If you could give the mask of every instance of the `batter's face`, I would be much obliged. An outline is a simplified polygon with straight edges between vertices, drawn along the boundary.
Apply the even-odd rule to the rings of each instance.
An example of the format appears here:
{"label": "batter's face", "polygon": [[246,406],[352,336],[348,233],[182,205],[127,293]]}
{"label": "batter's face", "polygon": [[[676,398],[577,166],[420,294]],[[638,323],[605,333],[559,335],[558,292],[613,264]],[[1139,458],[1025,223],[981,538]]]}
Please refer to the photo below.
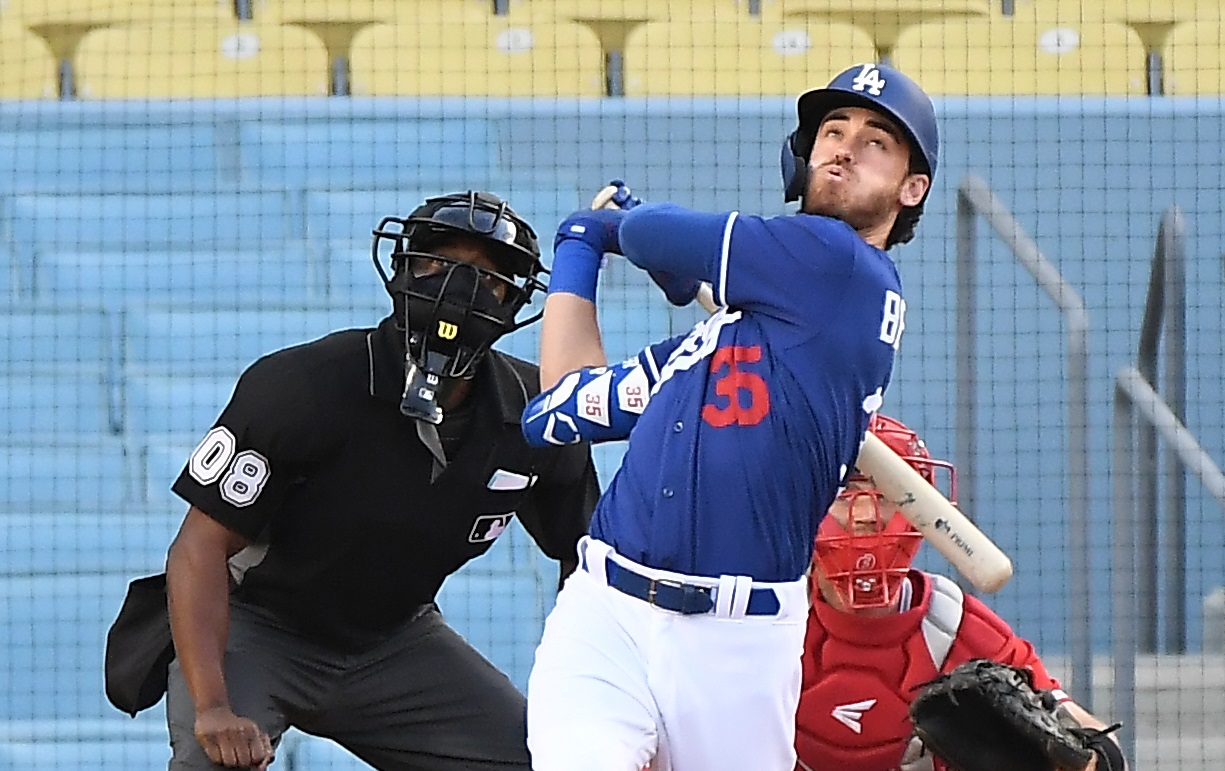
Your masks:
{"label": "batter's face", "polygon": [[808,184],[802,206],[805,213],[825,215],[845,221],[870,243],[882,248],[900,209],[920,204],[930,185],[929,175],[909,173],[911,148],[904,132],[894,121],[875,111],[861,107],[842,107],[831,111],[820,125],[809,159]]}

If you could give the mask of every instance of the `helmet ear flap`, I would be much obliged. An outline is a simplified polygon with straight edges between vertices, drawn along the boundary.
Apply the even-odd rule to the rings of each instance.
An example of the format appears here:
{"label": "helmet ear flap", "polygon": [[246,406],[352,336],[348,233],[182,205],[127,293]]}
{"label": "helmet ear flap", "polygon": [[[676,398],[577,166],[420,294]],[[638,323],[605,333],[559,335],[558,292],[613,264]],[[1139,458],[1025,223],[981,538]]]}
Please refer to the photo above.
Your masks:
{"label": "helmet ear flap", "polygon": [[784,201],[789,203],[801,199],[807,187],[808,173],[808,160],[815,138],[811,132],[798,128],[790,134],[784,142],[781,150],[780,163],[784,187]]}

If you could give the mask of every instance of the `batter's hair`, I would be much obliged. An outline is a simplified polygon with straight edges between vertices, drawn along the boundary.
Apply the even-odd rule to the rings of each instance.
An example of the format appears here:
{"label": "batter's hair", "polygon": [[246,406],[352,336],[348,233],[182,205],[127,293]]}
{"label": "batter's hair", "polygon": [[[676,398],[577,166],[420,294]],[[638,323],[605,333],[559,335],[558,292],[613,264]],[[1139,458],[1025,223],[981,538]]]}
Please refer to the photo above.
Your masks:
{"label": "batter's hair", "polygon": [[[887,237],[885,246],[886,250],[897,244],[904,244],[909,242],[914,238],[915,230],[924,210],[924,202],[915,206],[905,207],[899,212]],[[916,152],[912,145],[908,174],[930,174],[930,173],[921,154]]]}

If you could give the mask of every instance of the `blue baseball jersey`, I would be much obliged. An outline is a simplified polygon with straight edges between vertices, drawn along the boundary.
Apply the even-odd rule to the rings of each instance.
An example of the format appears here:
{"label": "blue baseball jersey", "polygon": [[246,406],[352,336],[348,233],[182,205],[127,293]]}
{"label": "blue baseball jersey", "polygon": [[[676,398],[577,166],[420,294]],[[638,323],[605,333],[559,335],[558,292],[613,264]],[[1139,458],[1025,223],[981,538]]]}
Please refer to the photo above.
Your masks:
{"label": "blue baseball jersey", "polygon": [[[622,465],[597,504],[590,533],[641,564],[693,576],[747,575],[763,582],[799,579],[809,565],[816,528],[855,460],[871,414],[880,407],[904,324],[905,307],[898,274],[890,258],[837,219],[801,214],[770,218],[693,212],[674,205],[649,203],[631,211],[619,229],[625,256],[640,267],[709,281],[722,310],[697,325],[687,336],[663,342],[619,365],[574,373],[531,403],[523,416],[525,433],[536,444],[629,437]],[[649,398],[637,401],[633,392],[645,388]]]}

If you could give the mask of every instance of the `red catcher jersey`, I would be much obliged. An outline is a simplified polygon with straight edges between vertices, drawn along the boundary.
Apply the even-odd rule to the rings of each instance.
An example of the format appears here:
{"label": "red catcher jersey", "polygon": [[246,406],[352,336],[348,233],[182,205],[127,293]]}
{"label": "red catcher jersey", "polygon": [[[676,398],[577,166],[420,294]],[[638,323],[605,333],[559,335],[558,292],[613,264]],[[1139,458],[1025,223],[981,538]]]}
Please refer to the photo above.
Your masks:
{"label": "red catcher jersey", "polygon": [[1003,620],[976,598],[964,595],[956,583],[944,577],[912,570],[909,578],[916,602],[903,612],[875,618],[839,612],[823,601],[815,601],[810,612],[803,661],[803,685],[797,716],[796,743],[799,767],[819,771],[895,771],[912,733],[907,707],[920,685],[972,658],[986,658],[1033,671],[1035,689],[1059,688],[1029,642],[1017,636]]}

